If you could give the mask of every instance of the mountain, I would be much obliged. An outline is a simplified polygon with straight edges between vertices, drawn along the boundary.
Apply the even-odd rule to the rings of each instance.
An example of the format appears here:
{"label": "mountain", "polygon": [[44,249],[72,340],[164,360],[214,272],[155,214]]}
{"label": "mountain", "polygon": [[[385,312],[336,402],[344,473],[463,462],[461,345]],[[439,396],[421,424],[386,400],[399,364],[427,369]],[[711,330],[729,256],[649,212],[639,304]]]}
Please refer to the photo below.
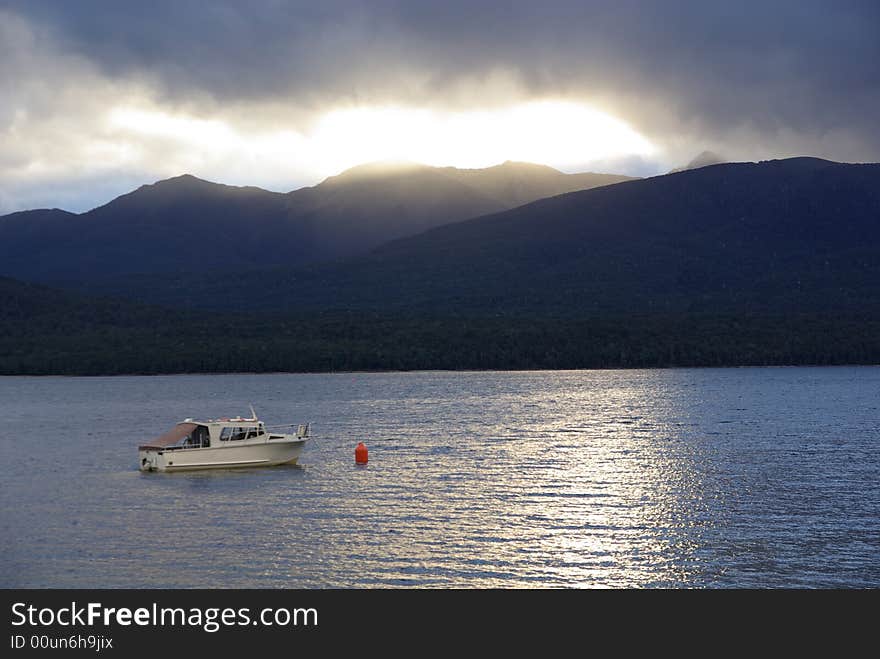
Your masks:
{"label": "mountain", "polygon": [[176,276],[107,282],[95,290],[166,304],[218,309],[407,311],[444,314],[552,314],[573,316],[644,313],[831,313],[880,309],[880,164],[841,164],[810,157],[765,162],[724,164],[550,197],[506,211],[435,228],[419,235],[389,242],[367,255],[334,264],[207,277]]}
{"label": "mountain", "polygon": [[508,163],[484,170],[462,170],[406,164],[374,164],[353,168],[318,185],[285,194],[255,188],[221,185],[185,175],[147,185],[81,215],[55,210],[27,211],[0,217],[0,274],[26,280],[61,283],[135,274],[188,273],[226,273],[281,264],[306,264],[356,255],[389,240],[416,233],[450,222],[514,207],[526,201],[572,190],[623,181],[629,177],[599,174],[564,174],[553,169],[520,163]]}
{"label": "mountain", "polygon": [[[91,297],[0,277],[0,374],[79,374],[410,369],[519,369],[880,363],[880,164],[849,165],[807,157],[769,162],[724,164],[547,198],[507,211],[445,225],[382,245],[370,253],[338,262],[227,273],[126,277],[89,284],[90,289],[136,298],[142,302]],[[44,211],[50,222],[71,220],[56,211]]]}
{"label": "mountain", "polygon": [[511,207],[476,187],[467,185],[435,168],[407,163],[398,164],[375,163],[355,167],[316,186],[296,191],[288,195],[292,215],[313,228],[314,240],[309,253],[311,262],[350,256],[367,250],[391,239],[421,232],[449,221],[464,219]]}
{"label": "mountain", "polygon": [[111,276],[134,272],[154,272],[199,271],[203,269],[254,267],[263,256],[273,262],[290,255],[297,245],[310,240],[307,226],[291,222],[286,212],[287,196],[255,188],[242,188],[215,184],[186,175],[139,188],[104,205],[81,215],[66,214],[42,219],[36,226],[27,213],[0,217],[0,273],[25,279],[44,281],[85,278],[96,275]]}

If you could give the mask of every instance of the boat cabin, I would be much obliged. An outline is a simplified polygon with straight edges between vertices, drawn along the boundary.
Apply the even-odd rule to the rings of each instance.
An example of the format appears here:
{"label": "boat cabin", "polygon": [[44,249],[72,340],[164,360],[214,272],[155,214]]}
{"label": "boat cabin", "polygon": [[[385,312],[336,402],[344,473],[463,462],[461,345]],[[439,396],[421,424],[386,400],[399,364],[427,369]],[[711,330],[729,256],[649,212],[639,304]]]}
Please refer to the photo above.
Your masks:
{"label": "boat cabin", "polygon": [[263,422],[256,419],[233,418],[216,420],[196,421],[189,419],[179,423],[171,430],[147,444],[140,446],[139,450],[154,449],[162,449],[167,450],[201,448],[217,447],[247,440],[254,440],[281,439],[284,435],[268,435]]}

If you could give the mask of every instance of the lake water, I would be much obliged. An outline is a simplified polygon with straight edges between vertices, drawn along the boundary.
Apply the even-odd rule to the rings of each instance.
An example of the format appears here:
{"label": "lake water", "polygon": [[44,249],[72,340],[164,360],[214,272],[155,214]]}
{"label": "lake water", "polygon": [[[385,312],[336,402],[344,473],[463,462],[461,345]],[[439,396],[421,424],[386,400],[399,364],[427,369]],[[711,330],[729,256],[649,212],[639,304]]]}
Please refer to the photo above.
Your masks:
{"label": "lake water", "polygon": [[[0,377],[2,504],[0,523],[0,587],[460,588],[711,587],[880,587],[880,367],[478,373],[298,374],[80,378]],[[314,434],[296,467],[171,474],[138,472],[136,446],[186,417],[246,415],[251,402],[267,424],[312,421]],[[361,440],[370,448],[369,466],[354,465],[354,447]]]}

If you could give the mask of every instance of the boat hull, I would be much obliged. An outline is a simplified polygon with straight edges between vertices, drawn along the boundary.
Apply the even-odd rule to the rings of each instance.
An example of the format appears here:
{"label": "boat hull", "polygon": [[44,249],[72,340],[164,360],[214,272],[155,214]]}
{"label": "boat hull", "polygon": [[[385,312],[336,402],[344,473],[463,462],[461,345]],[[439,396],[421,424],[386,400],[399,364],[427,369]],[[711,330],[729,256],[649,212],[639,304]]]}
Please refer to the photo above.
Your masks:
{"label": "boat hull", "polygon": [[250,444],[201,448],[180,449],[154,448],[143,447],[138,451],[139,467],[141,471],[152,471],[169,472],[214,469],[228,469],[262,467],[296,463],[307,440],[303,438],[292,440],[279,440]]}

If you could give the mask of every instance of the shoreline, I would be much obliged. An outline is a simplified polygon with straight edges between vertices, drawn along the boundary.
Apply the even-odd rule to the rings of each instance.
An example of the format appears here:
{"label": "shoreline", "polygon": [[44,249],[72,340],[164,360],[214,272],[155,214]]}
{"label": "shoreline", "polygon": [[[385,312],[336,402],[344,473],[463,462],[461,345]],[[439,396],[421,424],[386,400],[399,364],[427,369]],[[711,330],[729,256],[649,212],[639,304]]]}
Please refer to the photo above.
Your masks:
{"label": "shoreline", "polygon": [[150,373],[66,374],[53,373],[37,374],[28,373],[16,374],[0,374],[0,378],[110,378],[133,377],[188,377],[221,376],[328,375],[372,375],[395,374],[423,374],[440,373],[444,374],[527,373],[564,373],[622,371],[629,372],[644,371],[714,370],[761,369],[801,369],[866,368],[879,368],[880,363],[854,363],[824,364],[807,363],[803,364],[746,364],[721,366],[715,365],[607,367],[577,368],[489,369],[390,369],[356,370],[312,371],[210,371]]}

